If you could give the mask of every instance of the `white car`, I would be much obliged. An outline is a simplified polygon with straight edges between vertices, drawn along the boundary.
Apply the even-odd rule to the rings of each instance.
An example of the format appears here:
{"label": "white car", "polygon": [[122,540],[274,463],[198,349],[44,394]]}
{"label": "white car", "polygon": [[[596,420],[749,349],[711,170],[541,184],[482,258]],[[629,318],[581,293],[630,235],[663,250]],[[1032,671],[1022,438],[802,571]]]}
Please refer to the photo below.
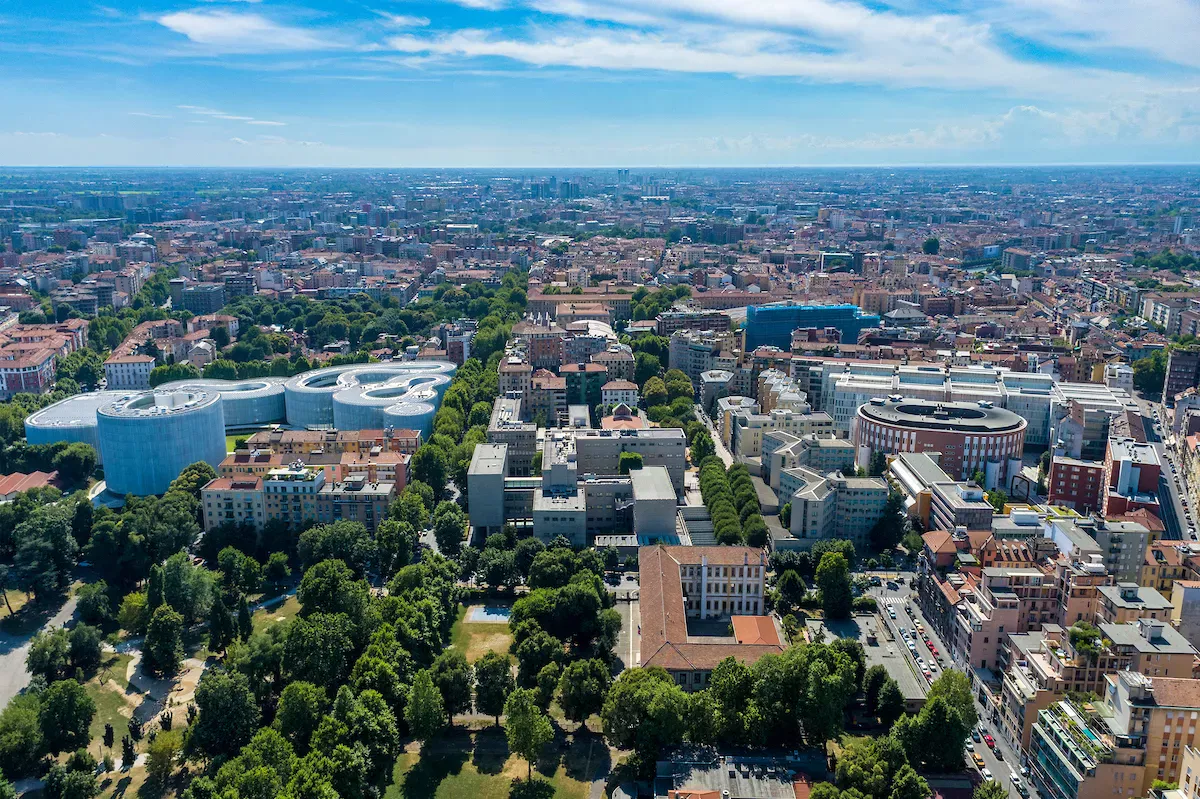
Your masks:
{"label": "white car", "polygon": [[981,774],[984,780],[985,781],[989,782],[995,779],[993,775],[987,767],[981,768]]}
{"label": "white car", "polygon": [[919,657],[918,656],[917,661],[918,666],[923,670],[926,668],[926,663],[923,658]]}

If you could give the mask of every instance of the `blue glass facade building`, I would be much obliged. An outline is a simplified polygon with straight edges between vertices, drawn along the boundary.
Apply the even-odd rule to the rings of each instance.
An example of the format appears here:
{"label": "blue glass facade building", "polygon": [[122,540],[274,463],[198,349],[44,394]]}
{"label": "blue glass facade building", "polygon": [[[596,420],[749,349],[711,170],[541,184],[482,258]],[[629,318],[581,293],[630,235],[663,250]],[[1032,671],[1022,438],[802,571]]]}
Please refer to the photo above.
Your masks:
{"label": "blue glass facade building", "polygon": [[798,328],[819,328],[834,327],[840,330],[843,342],[856,343],[861,330],[880,326],[880,316],[872,314],[864,314],[858,306],[847,304],[821,306],[787,303],[748,307],[745,334],[745,347],[748,352],[763,346],[774,346],[786,351],[791,349],[791,333]]}

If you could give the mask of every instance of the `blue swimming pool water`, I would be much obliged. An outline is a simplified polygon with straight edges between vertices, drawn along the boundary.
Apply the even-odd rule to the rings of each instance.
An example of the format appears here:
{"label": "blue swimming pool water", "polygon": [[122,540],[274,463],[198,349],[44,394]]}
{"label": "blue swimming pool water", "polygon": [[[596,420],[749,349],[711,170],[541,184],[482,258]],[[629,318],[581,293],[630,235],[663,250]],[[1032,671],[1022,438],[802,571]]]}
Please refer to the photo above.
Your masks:
{"label": "blue swimming pool water", "polygon": [[507,623],[510,616],[511,608],[506,606],[482,606],[473,608],[469,614],[468,620],[472,622],[484,622]]}

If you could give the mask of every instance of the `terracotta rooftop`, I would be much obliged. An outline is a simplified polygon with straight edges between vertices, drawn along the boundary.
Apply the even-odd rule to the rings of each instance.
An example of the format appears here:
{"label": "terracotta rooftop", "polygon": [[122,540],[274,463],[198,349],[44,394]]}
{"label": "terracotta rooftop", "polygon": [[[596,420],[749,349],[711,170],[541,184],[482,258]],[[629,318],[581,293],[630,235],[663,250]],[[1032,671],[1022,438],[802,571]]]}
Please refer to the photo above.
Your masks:
{"label": "terracotta rooftop", "polygon": [[780,644],[751,643],[703,642],[689,641],[680,569],[681,563],[698,564],[706,557],[709,565],[758,565],[762,553],[749,547],[723,546],[699,547],[665,546],[641,547],[639,552],[642,666],[660,666],[669,670],[684,671],[712,670],[722,659],[732,656],[751,664],[766,654],[783,652]]}

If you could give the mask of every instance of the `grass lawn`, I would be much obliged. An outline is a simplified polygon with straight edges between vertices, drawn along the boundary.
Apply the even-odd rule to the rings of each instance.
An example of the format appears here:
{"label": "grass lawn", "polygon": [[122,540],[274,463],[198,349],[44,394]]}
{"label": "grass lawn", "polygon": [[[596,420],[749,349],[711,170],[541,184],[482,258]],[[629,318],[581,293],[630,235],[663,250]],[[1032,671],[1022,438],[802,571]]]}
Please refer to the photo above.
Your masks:
{"label": "grass lawn", "polygon": [[[393,782],[385,794],[385,799],[458,799],[463,796],[472,799],[504,799],[508,798],[513,778],[526,778],[528,767],[523,759],[509,754],[502,730],[490,728],[470,735],[461,729],[447,733],[444,738],[434,741],[423,752],[409,751],[400,756],[394,768]],[[585,799],[589,792],[589,780],[597,765],[590,757],[601,750],[607,758],[607,749],[599,739],[587,739],[571,745],[560,736],[560,748],[539,763],[533,776],[550,782],[555,788],[554,799]]]}
{"label": "grass lawn", "polygon": [[105,724],[112,723],[114,730],[113,758],[120,756],[120,741],[128,732],[128,723],[133,707],[125,700],[125,693],[128,689],[127,667],[133,656],[126,654],[111,654],[106,657],[97,675],[85,684],[85,689],[96,705],[96,712],[91,725],[89,751],[100,760],[104,753],[102,742]]}
{"label": "grass lawn", "polygon": [[293,596],[287,598],[284,602],[267,609],[261,609],[255,612],[252,617],[252,623],[254,631],[259,631],[276,623],[290,619],[296,616],[301,608],[297,598]]}
{"label": "grass lawn", "polygon": [[465,621],[469,608],[459,608],[458,616],[451,630],[451,646],[463,653],[468,661],[473,663],[489,651],[495,651],[503,654],[507,653],[512,640],[508,625],[500,623],[473,623]]}

